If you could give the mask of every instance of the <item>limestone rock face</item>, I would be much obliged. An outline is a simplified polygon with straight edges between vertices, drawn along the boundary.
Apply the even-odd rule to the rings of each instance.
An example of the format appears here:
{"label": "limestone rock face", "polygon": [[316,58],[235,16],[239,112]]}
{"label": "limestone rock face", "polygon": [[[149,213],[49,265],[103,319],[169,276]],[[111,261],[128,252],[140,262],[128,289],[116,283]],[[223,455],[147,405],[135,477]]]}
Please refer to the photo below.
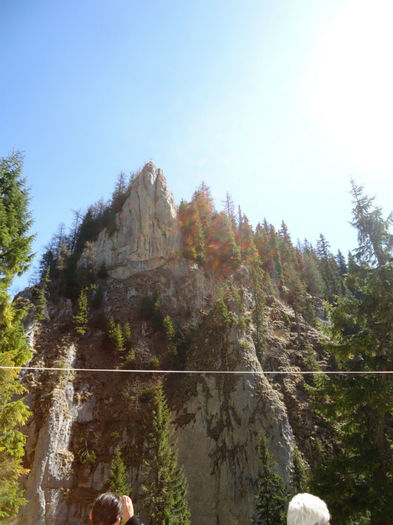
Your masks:
{"label": "limestone rock face", "polygon": [[161,170],[155,167],[150,161],[132,183],[129,194],[121,210],[116,217],[116,231],[112,233],[106,229],[101,232],[95,242],[89,244],[82,254],[81,260],[83,264],[91,263],[96,270],[104,263],[111,276],[120,279],[125,279],[137,271],[146,271],[162,266],[167,260],[180,255],[182,242],[177,219],[177,211],[172,194],[168,190],[166,180]]}
{"label": "limestone rock face", "polygon": [[232,375],[208,373],[200,376],[193,388],[185,384],[178,390],[193,392],[182,405],[177,415],[179,455],[186,474],[189,486],[191,512],[193,525],[236,523],[249,523],[255,509],[255,483],[260,467],[258,449],[262,434],[266,436],[270,452],[276,463],[278,472],[286,482],[290,482],[294,437],[285,406],[277,393],[264,374],[250,333],[236,325],[221,331],[219,340],[206,328],[192,345],[189,364],[196,369],[200,360],[200,353],[207,352],[214,345],[214,360],[218,370],[228,369],[242,373]]}
{"label": "limestone rock face", "polygon": [[[72,467],[74,459],[74,455],[69,449],[73,419],[74,405],[72,376],[64,376],[51,393],[49,403],[49,410],[40,429],[33,418],[28,427],[28,439],[26,445],[26,454],[34,456],[30,474],[27,479],[25,496],[28,501],[27,505],[21,509],[17,522],[29,525],[35,525],[39,523],[58,523],[67,521],[68,509],[64,499],[64,491],[72,486]],[[75,347],[72,343],[66,350],[62,363],[64,367],[71,367],[75,358]]]}
{"label": "limestone rock face", "polygon": [[229,394],[224,391],[217,378],[210,376],[198,383],[197,394],[183,408],[182,415],[193,416],[190,423],[181,428],[178,435],[179,455],[187,476],[189,491],[193,496],[189,499],[193,525],[202,525],[218,523],[245,523],[255,510],[255,482],[259,469],[258,448],[262,431],[268,438],[270,452],[278,462],[283,479],[289,481],[294,439],[288,420],[285,407],[265,377],[249,375],[236,378],[233,383],[233,389]]}

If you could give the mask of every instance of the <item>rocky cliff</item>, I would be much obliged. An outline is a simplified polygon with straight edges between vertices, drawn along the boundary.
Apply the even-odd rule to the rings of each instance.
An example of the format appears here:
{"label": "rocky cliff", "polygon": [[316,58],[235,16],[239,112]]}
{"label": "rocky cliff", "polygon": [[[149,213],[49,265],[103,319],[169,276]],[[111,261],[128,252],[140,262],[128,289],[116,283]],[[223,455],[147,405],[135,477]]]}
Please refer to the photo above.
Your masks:
{"label": "rocky cliff", "polygon": [[116,227],[114,232],[105,229],[99,235],[97,240],[87,246],[80,260],[81,264],[91,263],[97,269],[104,263],[109,270],[110,275],[117,279],[125,279],[138,270],[143,271],[154,269],[164,264],[172,258],[180,254],[181,246],[181,236],[177,219],[177,211],[172,195],[168,190],[166,180],[161,170],[155,167],[150,161],[132,183],[129,193],[121,210],[116,217]]}
{"label": "rocky cliff", "polygon": [[[91,316],[89,331],[82,337],[77,337],[71,324],[76,305],[69,299],[51,293],[45,320],[37,324],[28,316],[26,323],[33,352],[32,366],[57,367],[57,371],[30,371],[23,377],[29,391],[28,401],[34,413],[27,427],[26,465],[32,470],[25,482],[28,503],[19,514],[16,524],[84,524],[90,503],[105,487],[114,450],[120,446],[127,467],[137,508],[143,475],[143,444],[147,431],[152,386],[163,379],[171,410],[179,447],[179,454],[189,484],[189,499],[193,525],[249,524],[255,508],[255,483],[260,466],[257,452],[261,431],[266,435],[271,453],[284,480],[290,484],[294,447],[299,445],[308,461],[312,459],[311,433],[313,422],[307,402],[303,379],[297,375],[280,376],[264,375],[262,371],[304,368],[309,353],[320,352],[321,335],[306,325],[289,307],[270,296],[265,307],[265,338],[262,352],[256,352],[252,313],[255,303],[247,268],[242,268],[228,280],[221,280],[181,256],[181,237],[177,221],[177,211],[162,172],[149,162],[133,182],[124,204],[116,219],[116,231],[103,230],[84,250],[78,265],[90,265],[97,270],[104,262],[110,276],[99,277],[90,294]],[[132,369],[174,369],[216,371],[189,375],[148,374],[140,372],[70,372],[61,370],[71,368],[125,370],[125,357],[110,347],[102,321],[111,317],[120,324],[129,323],[132,328]],[[163,315],[172,318],[178,334],[176,351],[141,306],[154,298]],[[239,375],[219,373],[236,370],[247,372]],[[223,304],[227,310],[226,318],[220,310]],[[23,299],[31,298],[27,290]]]}

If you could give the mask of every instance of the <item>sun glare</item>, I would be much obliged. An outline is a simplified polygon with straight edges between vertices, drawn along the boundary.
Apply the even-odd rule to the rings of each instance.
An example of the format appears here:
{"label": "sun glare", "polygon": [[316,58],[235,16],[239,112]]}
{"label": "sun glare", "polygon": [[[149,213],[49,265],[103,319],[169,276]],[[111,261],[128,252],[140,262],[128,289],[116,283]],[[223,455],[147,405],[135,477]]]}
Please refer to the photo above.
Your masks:
{"label": "sun glare", "polygon": [[393,72],[392,63],[393,41],[392,23],[393,17],[393,2],[388,0],[364,1],[355,0],[346,4],[321,38],[313,54],[312,65],[305,79],[305,87],[308,110],[315,125],[322,127],[322,130],[345,157],[356,167],[363,170],[372,169],[375,177],[385,177],[392,173],[393,167],[392,145],[393,141]]}

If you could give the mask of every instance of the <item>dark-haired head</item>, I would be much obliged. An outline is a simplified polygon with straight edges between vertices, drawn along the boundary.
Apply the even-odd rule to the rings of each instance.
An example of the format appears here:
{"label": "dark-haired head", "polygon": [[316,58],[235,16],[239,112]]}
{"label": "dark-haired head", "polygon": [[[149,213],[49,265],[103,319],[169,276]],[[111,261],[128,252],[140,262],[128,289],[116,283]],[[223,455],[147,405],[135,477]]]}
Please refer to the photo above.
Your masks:
{"label": "dark-haired head", "polygon": [[108,493],[101,494],[95,501],[90,515],[93,525],[115,525],[116,523],[120,523],[121,514],[122,510],[122,505],[121,498],[117,495],[113,493],[107,492]]}

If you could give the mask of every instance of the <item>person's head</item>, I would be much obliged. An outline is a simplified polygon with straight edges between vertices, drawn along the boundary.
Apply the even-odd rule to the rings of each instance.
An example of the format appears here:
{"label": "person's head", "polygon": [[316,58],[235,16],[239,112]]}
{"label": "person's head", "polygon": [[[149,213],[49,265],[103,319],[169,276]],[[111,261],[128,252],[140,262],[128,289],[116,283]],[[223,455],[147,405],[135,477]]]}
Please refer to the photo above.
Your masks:
{"label": "person's head", "polygon": [[326,503],[317,497],[307,493],[302,493],[293,497],[289,504],[287,516],[287,525],[329,525],[330,515]]}
{"label": "person's head", "polygon": [[93,525],[116,525],[120,524],[122,509],[122,502],[119,496],[111,492],[107,492],[100,495],[94,502],[90,515]]}

